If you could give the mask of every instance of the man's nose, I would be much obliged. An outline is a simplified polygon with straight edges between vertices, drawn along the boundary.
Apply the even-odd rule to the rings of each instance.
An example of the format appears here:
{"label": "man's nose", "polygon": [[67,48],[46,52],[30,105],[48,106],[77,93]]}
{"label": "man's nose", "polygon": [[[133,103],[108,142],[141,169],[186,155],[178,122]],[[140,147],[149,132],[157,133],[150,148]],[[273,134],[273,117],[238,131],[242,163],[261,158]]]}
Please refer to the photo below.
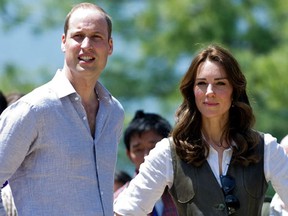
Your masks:
{"label": "man's nose", "polygon": [[85,37],[82,42],[81,45],[82,48],[90,48],[91,46],[91,42],[89,38],[90,37]]}

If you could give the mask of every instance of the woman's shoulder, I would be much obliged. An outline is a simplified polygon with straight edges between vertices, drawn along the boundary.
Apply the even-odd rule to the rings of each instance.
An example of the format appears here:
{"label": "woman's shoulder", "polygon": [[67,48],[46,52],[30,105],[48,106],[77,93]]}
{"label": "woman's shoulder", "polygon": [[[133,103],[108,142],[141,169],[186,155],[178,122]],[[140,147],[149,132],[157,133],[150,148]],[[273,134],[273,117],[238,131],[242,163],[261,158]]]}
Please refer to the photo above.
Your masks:
{"label": "woman's shoulder", "polygon": [[169,136],[168,138],[164,138],[158,142],[156,144],[154,149],[156,150],[154,151],[165,153],[170,153],[171,149],[170,147],[170,143],[172,139]]}
{"label": "woman's shoulder", "polygon": [[171,160],[171,152],[170,143],[168,138],[163,138],[163,139],[156,143],[155,147],[152,149],[147,157],[148,158],[149,158],[148,160],[152,161],[156,161],[160,160],[164,161]]}
{"label": "woman's shoulder", "polygon": [[276,138],[272,135],[269,133],[263,133],[264,143],[266,145],[271,144],[275,143],[273,144],[278,144],[277,138]]}

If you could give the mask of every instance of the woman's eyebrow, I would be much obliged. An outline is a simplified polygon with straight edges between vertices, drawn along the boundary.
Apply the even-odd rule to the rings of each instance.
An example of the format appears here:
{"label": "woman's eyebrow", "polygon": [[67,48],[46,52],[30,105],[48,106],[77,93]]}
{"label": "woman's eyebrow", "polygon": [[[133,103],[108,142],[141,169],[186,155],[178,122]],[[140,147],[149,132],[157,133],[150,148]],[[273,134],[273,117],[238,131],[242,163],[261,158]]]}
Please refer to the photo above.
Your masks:
{"label": "woman's eyebrow", "polygon": [[[219,78],[214,78],[214,80],[218,80],[229,79],[226,77],[217,77]],[[206,80],[206,78],[203,78],[199,77],[201,78],[196,78],[196,80]]]}
{"label": "woman's eyebrow", "polygon": [[227,77],[218,77],[220,78],[215,78],[215,80],[219,80],[228,79]]}

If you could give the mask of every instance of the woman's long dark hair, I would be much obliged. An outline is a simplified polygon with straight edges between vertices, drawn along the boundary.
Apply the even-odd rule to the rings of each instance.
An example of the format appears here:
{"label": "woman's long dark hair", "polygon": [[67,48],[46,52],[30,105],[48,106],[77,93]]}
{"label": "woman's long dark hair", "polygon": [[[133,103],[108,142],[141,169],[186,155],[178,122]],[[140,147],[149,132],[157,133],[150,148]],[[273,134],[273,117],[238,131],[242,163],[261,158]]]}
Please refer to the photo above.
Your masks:
{"label": "woman's long dark hair", "polygon": [[176,113],[176,123],[172,132],[172,136],[176,147],[176,151],[180,158],[186,162],[195,166],[199,166],[204,163],[209,153],[209,145],[202,139],[201,132],[201,114],[196,106],[194,92],[194,85],[199,65],[207,60],[219,63],[225,69],[229,81],[233,87],[233,97],[232,105],[229,111],[229,118],[222,135],[221,140],[226,140],[231,145],[231,140],[235,141],[237,147],[233,145],[233,154],[232,161],[246,166],[259,161],[259,155],[254,151],[259,142],[259,134],[255,131],[252,128],[255,122],[255,118],[246,92],[246,79],[242,72],[238,63],[229,51],[217,45],[210,45],[196,56],[193,60],[188,70],[184,76],[180,84],[180,90],[183,97],[183,101]]}

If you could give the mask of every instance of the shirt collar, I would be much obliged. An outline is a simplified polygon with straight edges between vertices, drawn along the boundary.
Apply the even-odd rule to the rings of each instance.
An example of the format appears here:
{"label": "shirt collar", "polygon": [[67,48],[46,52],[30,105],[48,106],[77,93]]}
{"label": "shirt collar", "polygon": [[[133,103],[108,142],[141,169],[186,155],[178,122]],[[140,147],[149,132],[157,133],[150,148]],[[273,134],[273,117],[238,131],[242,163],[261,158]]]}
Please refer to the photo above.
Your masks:
{"label": "shirt collar", "polygon": [[[74,94],[76,94],[79,96],[78,94],[66,76],[64,72],[60,69],[58,69],[55,75],[51,81],[54,90],[60,99],[61,98]],[[108,90],[98,81],[97,82],[95,86],[95,89],[97,92],[100,100],[103,102],[109,103],[111,99],[112,96]]]}
{"label": "shirt collar", "polygon": [[56,92],[59,98],[65,97],[71,94],[76,93],[76,91],[68,79],[63,72],[59,69],[56,73],[51,82],[52,82],[53,88]]}

